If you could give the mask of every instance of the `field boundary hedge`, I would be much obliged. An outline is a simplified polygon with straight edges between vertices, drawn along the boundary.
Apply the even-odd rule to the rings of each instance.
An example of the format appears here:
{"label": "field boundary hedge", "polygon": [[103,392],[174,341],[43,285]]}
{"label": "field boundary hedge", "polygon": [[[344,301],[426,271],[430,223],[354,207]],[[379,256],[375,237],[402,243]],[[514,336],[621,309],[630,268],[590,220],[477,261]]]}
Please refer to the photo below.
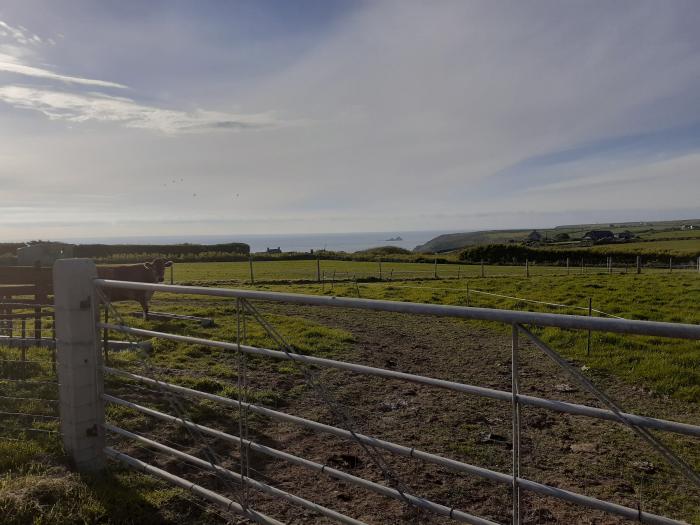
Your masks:
{"label": "field boundary hedge", "polygon": [[458,257],[461,262],[478,263],[482,261],[489,264],[504,264],[523,263],[526,259],[532,262],[555,264],[566,264],[566,259],[570,258],[570,264],[575,265],[583,259],[588,264],[605,264],[609,256],[613,256],[615,263],[635,264],[638,255],[642,257],[643,263],[668,263],[670,256],[677,261],[695,262],[700,255],[700,250],[681,255],[662,250],[655,252],[646,252],[637,254],[632,252],[616,250],[614,245],[610,245],[610,250],[590,249],[571,249],[537,248],[519,245],[493,244],[489,245],[472,247],[461,251]]}

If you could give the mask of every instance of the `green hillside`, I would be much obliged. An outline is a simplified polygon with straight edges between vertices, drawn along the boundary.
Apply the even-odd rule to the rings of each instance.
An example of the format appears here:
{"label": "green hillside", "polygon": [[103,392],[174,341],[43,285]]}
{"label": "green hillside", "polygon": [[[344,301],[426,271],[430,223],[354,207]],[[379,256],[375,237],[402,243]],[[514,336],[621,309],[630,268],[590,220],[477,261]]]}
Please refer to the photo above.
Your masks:
{"label": "green hillside", "polygon": [[[577,247],[584,235],[591,230],[606,230],[616,234],[627,231],[635,235],[634,244],[661,241],[684,241],[675,247],[690,252],[700,250],[700,219],[671,221],[606,223],[557,226],[553,228],[535,229],[490,230],[440,235],[415,248],[414,252],[425,253],[447,252],[480,245],[516,243],[526,242],[531,231],[537,231],[542,237],[541,244],[552,245],[563,245],[569,248]],[[644,244],[641,251],[657,251],[656,247]],[[659,250],[671,248],[668,243],[658,246]],[[563,233],[571,238],[567,241],[560,240]]]}

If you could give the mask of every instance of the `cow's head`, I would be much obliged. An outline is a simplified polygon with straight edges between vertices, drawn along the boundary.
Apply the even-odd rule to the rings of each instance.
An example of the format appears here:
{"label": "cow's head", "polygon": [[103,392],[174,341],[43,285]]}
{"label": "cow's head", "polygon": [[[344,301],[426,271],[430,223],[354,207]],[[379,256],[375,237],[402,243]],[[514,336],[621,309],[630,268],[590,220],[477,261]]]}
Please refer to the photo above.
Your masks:
{"label": "cow's head", "polygon": [[164,259],[160,258],[152,261],[144,263],[144,267],[152,272],[154,280],[153,282],[164,282],[165,268],[172,266],[172,261],[168,261]]}

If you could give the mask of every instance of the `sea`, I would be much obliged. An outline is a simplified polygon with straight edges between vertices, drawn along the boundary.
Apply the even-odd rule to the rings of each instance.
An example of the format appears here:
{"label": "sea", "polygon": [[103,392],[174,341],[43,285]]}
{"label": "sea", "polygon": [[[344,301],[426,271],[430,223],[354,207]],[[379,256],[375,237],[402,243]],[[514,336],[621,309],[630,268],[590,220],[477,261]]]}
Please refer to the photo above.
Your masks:
{"label": "sea", "polygon": [[250,245],[252,252],[263,252],[270,248],[280,248],[283,252],[298,251],[304,252],[322,250],[352,252],[380,246],[395,246],[411,250],[439,235],[453,232],[445,231],[393,231],[387,232],[314,233],[310,234],[265,234],[243,235],[208,235],[132,236],[101,238],[82,238],[62,239],[68,242],[84,244],[93,243],[118,244],[175,244],[179,243],[214,244],[234,242],[242,242]]}

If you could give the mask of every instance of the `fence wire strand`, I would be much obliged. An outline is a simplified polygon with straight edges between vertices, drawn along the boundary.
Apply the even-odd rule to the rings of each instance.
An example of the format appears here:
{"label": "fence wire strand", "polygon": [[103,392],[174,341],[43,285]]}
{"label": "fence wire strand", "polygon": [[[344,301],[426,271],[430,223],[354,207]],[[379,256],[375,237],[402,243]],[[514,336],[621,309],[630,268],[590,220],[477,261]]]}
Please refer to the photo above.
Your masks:
{"label": "fence wire strand", "polygon": [[[196,443],[202,443],[207,460],[216,472],[215,466],[221,462],[217,454],[209,445],[204,438],[197,424],[193,422],[192,424],[185,424],[186,429]],[[179,419],[184,422],[190,420],[191,418],[186,417],[186,412],[177,398],[165,388],[161,388],[160,394],[166,399]],[[98,286],[96,289],[97,293],[105,307],[110,309],[118,323],[122,326],[128,326],[119,312],[109,300],[101,289]],[[147,371],[154,378],[160,389],[160,382],[155,377],[154,371],[150,366],[150,361],[141,348],[139,355],[142,364]],[[233,482],[221,476],[223,482],[230,485]],[[134,343],[136,339],[127,334],[127,335]],[[242,505],[241,501],[237,502]]]}

